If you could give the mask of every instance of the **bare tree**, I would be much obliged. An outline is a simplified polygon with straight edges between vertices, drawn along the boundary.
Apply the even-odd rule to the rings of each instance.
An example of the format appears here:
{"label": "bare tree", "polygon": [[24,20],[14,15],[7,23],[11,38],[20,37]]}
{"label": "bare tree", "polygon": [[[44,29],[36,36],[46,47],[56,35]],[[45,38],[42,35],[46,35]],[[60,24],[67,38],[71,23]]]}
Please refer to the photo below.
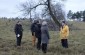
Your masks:
{"label": "bare tree", "polygon": [[59,21],[65,19],[65,13],[63,9],[62,8],[63,5],[59,3],[55,4],[54,6],[50,6],[54,9],[52,9],[53,13],[55,16]]}
{"label": "bare tree", "polygon": [[[25,3],[21,5],[22,7],[22,11],[24,11],[24,14],[29,15],[31,11],[32,13],[35,9],[36,11],[36,8],[40,7],[44,7],[41,9],[43,10],[42,15],[43,17],[43,15],[46,16],[48,15],[49,16],[53,19],[56,24],[60,27],[61,25],[58,19],[60,19],[57,17],[61,17],[61,14],[64,20],[64,16],[63,11],[60,3],[58,6],[58,3],[54,4],[52,4],[52,1],[54,0],[37,0],[40,1],[36,4],[31,4],[31,6],[29,5],[30,1]],[[65,0],[61,0],[63,1]],[[56,7],[56,5],[57,5],[57,6]],[[55,8],[56,8],[56,9],[55,10]]]}

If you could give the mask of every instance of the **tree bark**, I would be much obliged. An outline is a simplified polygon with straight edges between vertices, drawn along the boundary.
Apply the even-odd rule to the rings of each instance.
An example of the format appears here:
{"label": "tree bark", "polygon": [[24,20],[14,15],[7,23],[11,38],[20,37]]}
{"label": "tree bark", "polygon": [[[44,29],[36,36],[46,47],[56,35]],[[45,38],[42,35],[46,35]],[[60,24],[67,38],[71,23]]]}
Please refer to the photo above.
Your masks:
{"label": "tree bark", "polygon": [[47,0],[48,4],[49,13],[56,24],[60,27],[62,25],[60,23],[55,16],[52,11],[51,6],[50,0]]}

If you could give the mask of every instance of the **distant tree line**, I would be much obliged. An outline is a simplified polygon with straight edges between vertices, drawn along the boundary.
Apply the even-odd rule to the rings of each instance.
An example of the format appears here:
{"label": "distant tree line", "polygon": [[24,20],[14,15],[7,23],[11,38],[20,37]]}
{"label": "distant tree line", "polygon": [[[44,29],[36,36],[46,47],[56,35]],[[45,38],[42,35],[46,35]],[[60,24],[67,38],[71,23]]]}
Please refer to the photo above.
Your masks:
{"label": "distant tree line", "polygon": [[67,15],[67,18],[72,19],[78,19],[83,18],[83,21],[85,21],[85,10],[83,11],[72,12],[70,9]]}
{"label": "distant tree line", "polygon": [[[27,17],[21,18],[18,17],[14,18],[10,18],[4,17],[0,17],[0,21],[2,21],[7,25],[5,26],[9,26],[15,27],[13,26],[17,21],[21,21],[23,26],[25,30],[29,30],[32,23],[31,24],[30,18],[25,18]],[[58,31],[59,29],[59,28],[51,18],[49,19],[50,18],[44,19],[39,19],[41,18],[37,19],[41,21],[41,24],[43,20],[46,20],[48,22],[48,26],[50,31]],[[5,21],[6,21],[6,22],[5,23]],[[10,24],[11,24],[12,25],[10,25]]]}

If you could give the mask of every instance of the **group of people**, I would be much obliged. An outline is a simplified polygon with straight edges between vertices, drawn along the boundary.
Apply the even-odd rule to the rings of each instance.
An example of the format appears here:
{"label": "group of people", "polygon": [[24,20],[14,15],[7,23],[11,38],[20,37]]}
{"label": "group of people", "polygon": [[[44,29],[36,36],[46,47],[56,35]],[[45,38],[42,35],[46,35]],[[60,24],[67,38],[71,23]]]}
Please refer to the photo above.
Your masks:
{"label": "group of people", "polygon": [[50,39],[49,35],[47,23],[46,21],[43,21],[42,24],[37,20],[34,20],[34,21],[31,26],[31,30],[33,38],[33,42],[32,40],[33,44],[33,46],[35,46],[35,42],[37,37],[37,48],[39,51],[41,48],[44,53],[48,52],[47,51],[47,45],[49,41],[49,37]]}
{"label": "group of people", "polygon": [[[43,21],[41,24],[39,20],[34,20],[31,26],[32,38],[32,44],[34,47],[35,45],[38,50],[42,49],[42,52],[45,53],[47,52],[47,49],[50,37],[49,34],[48,25],[46,21]],[[65,48],[68,48],[68,40],[69,32],[69,28],[65,21],[63,21],[60,29],[60,34],[62,46]],[[15,30],[14,28],[15,32],[17,41],[17,46],[21,46],[21,41],[23,33],[23,29],[20,21],[19,20],[15,26]],[[37,40],[37,45],[36,42],[36,38]]]}

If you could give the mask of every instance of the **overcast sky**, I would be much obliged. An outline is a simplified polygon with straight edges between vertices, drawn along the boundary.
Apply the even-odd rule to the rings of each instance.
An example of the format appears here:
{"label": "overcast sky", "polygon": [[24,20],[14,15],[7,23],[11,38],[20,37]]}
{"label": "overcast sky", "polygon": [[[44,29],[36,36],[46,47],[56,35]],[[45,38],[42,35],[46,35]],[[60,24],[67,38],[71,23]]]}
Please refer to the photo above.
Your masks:
{"label": "overcast sky", "polygon": [[[20,11],[19,13],[19,4],[20,4],[26,1],[27,0],[0,0],[0,17],[21,17],[22,15]],[[81,11],[85,10],[85,0],[67,0],[65,3],[65,9],[66,13],[68,10],[72,10],[73,12],[80,11]]]}

